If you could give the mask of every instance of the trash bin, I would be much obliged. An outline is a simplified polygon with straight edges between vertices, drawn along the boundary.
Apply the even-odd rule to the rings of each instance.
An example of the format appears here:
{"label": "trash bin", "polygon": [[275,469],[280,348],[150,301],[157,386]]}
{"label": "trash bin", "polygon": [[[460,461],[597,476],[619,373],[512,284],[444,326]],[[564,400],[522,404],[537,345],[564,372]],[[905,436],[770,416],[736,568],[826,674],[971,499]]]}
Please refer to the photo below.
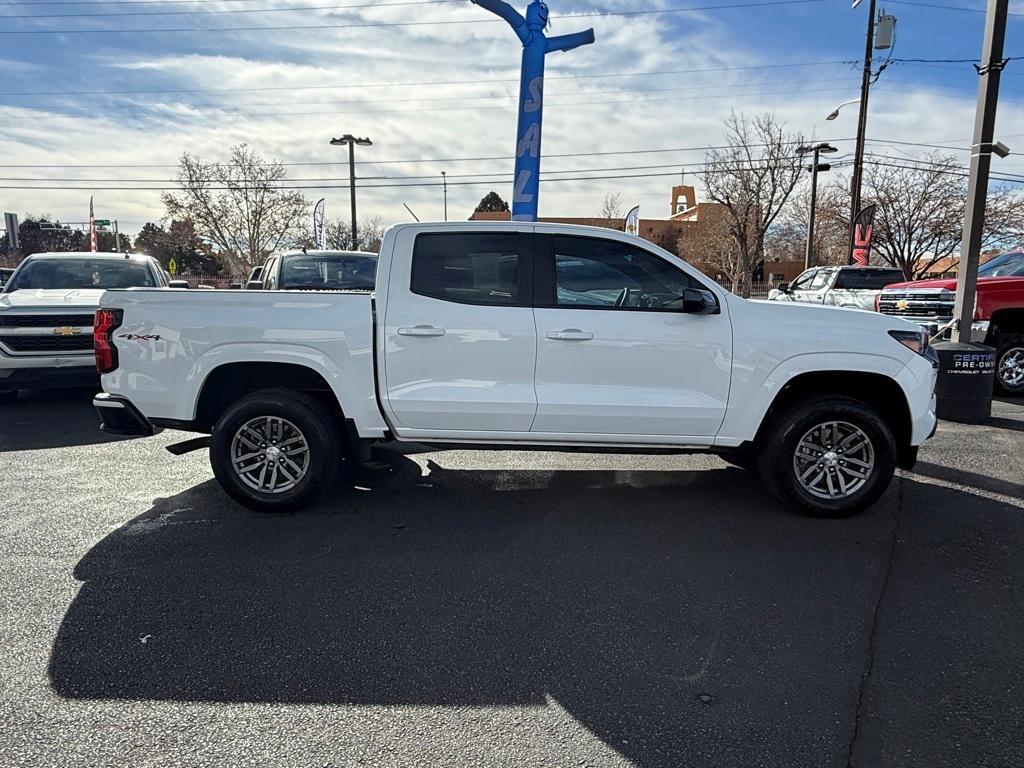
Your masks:
{"label": "trash bin", "polygon": [[978,423],[990,416],[995,370],[995,349],[978,343],[939,342],[932,345],[939,358],[938,380],[936,386],[937,414],[940,419],[965,423]]}

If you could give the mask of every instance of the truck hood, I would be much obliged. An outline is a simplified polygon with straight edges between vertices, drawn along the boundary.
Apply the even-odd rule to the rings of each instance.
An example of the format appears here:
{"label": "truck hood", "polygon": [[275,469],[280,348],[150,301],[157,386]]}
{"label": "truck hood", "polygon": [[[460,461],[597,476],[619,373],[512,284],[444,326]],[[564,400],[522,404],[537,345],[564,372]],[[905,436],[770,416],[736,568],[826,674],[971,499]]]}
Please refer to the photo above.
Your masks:
{"label": "truck hood", "polygon": [[873,343],[873,332],[886,332],[890,330],[919,330],[917,325],[905,319],[862,309],[847,308],[796,302],[757,300],[745,300],[736,298],[746,304],[745,313],[758,324],[762,323],[767,327],[777,327],[794,324],[812,338],[827,338],[830,332],[841,332],[845,337],[865,331],[864,342],[869,348]]}
{"label": "truck hood", "polygon": [[[937,278],[933,279],[896,283],[888,285],[885,290],[896,289],[916,288],[956,291],[956,278]],[[999,277],[978,277],[977,284],[979,289],[985,286],[996,287],[1006,285],[1024,285],[1024,277],[1014,276],[1003,276]]]}
{"label": "truck hood", "polygon": [[98,308],[104,289],[24,289],[0,294],[0,311],[22,308],[60,307],[81,307]]}

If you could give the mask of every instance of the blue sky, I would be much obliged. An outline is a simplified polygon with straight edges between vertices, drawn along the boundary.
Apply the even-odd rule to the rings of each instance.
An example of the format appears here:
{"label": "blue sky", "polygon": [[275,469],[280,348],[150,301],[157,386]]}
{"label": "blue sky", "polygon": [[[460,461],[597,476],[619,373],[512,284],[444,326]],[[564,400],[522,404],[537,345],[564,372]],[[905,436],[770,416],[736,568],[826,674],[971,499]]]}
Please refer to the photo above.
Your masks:
{"label": "blue sky", "polygon": [[[374,6],[366,0],[268,0],[70,2],[0,1],[0,140],[1,186],[36,188],[0,189],[0,209],[51,214],[65,220],[84,218],[90,192],[96,195],[98,216],[120,219],[129,231],[164,214],[158,196],[183,150],[213,161],[241,142],[290,165],[290,174],[312,199],[327,196],[329,218],[347,212],[346,167],[326,164],[343,159],[328,138],[346,132],[372,136],[375,146],[360,151],[360,213],[395,221],[406,219],[405,202],[424,220],[441,216],[440,170],[449,173],[449,215],[462,219],[491,187],[507,198],[513,145],[519,45],[510,29],[467,1]],[[670,184],[704,157],[700,148],[721,141],[721,121],[732,110],[753,113],[771,110],[793,131],[839,141],[855,135],[856,107],[846,107],[835,122],[823,121],[835,105],[858,95],[859,67],[851,63],[862,56],[867,2],[854,11],[846,0],[780,3],[768,0],[550,0],[554,34],[595,27],[596,44],[548,59],[544,148],[541,214],[594,215],[606,192],[621,192],[624,204],[640,203],[643,216],[667,215]],[[897,158],[917,157],[928,149],[888,142],[950,143],[964,148],[970,141],[977,77],[970,64],[893,62],[872,91],[868,151]],[[879,4],[898,18],[895,59],[976,59],[980,52],[984,18],[982,0],[924,0]],[[1024,59],[1010,63],[1004,75],[997,133],[1012,148],[1024,148]],[[1005,54],[1024,57],[1024,15],[1010,20]],[[1024,161],[1014,154],[994,169],[1024,175]],[[553,181],[556,177],[629,175],[633,178]],[[700,7],[692,12],[605,15],[615,13]],[[1023,15],[1024,3],[1011,1],[1011,12]]]}

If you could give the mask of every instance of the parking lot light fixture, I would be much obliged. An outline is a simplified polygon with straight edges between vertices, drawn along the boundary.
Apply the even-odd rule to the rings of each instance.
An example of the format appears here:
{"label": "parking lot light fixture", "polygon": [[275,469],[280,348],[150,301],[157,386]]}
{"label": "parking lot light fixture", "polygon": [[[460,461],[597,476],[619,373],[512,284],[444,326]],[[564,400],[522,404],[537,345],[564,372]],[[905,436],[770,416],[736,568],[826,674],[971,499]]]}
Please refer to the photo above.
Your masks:
{"label": "parking lot light fixture", "polygon": [[814,145],[806,145],[798,147],[796,152],[800,155],[813,154],[812,163],[809,169],[812,174],[810,205],[807,238],[805,250],[805,270],[810,268],[813,264],[814,258],[813,253],[817,184],[817,175],[819,171],[828,171],[832,167],[828,164],[819,164],[820,154],[824,153],[828,154],[836,152],[837,148],[825,142]]}
{"label": "parking lot light fixture", "polygon": [[339,138],[332,138],[330,142],[332,146],[348,145],[349,150],[350,190],[351,214],[351,238],[353,251],[358,250],[356,199],[354,161],[354,145],[371,146],[373,142],[368,138],[358,138],[350,134],[346,134]]}

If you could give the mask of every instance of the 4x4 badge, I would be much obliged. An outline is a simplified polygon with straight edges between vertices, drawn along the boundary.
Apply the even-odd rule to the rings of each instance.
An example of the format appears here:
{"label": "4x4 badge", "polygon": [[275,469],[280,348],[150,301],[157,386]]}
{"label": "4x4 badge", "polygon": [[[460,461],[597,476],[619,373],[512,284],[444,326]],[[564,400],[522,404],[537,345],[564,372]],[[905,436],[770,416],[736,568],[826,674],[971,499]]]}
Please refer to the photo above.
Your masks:
{"label": "4x4 badge", "polygon": [[144,335],[127,333],[129,334],[123,334],[117,337],[126,340],[142,340],[153,341],[160,340],[161,336],[157,334],[151,335]]}

